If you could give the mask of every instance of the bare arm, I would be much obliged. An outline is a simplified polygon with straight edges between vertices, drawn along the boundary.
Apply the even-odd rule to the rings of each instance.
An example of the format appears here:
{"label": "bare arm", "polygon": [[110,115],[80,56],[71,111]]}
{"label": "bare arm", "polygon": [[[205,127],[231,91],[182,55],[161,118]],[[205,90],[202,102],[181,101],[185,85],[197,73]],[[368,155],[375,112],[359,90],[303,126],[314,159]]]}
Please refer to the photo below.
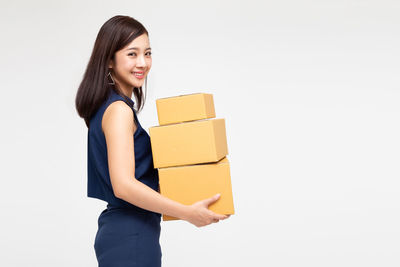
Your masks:
{"label": "bare arm", "polygon": [[207,207],[218,199],[218,196],[203,200],[189,206],[174,201],[160,194],[139,181],[135,177],[134,141],[133,137],[136,127],[133,121],[133,111],[122,101],[116,101],[109,105],[103,116],[102,127],[106,139],[110,177],[114,193],[118,197],[132,204],[147,210],[172,216],[186,220],[198,226],[203,226],[213,222],[217,222],[222,219],[226,219],[229,216],[217,214],[209,210]]}

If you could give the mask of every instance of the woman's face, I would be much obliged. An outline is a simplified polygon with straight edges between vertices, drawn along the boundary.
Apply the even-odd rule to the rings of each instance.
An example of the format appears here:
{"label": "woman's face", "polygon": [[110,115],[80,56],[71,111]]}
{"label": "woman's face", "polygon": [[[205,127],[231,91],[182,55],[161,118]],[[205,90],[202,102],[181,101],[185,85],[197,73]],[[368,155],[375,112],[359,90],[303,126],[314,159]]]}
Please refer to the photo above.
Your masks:
{"label": "woman's face", "polygon": [[110,61],[109,68],[112,68],[111,74],[115,82],[126,92],[131,92],[133,89],[133,87],[141,87],[151,67],[152,62],[151,51],[149,40],[147,34],[142,34],[136,38],[129,44],[125,47],[115,53],[114,61]]}

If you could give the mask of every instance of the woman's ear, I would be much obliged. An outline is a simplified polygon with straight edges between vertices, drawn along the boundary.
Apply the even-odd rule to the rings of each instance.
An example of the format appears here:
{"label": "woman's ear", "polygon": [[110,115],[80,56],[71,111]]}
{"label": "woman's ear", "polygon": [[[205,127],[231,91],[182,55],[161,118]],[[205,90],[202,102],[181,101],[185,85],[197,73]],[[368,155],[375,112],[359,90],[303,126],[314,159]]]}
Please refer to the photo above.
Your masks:
{"label": "woman's ear", "polygon": [[111,59],[109,63],[108,68],[112,69],[114,64],[113,65],[113,60]]}

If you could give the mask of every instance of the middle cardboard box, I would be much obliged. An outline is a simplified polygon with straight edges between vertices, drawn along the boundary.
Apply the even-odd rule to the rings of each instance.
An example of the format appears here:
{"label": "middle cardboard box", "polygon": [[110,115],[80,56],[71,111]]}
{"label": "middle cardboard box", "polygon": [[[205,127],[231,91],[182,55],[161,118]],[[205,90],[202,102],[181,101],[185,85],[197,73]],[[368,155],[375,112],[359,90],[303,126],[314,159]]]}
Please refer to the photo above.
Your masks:
{"label": "middle cardboard box", "polygon": [[149,132],[151,143],[154,167],[159,168],[205,163],[216,162],[225,157],[228,153],[226,134],[225,123],[225,119],[210,119],[188,122],[159,126],[149,127]]}

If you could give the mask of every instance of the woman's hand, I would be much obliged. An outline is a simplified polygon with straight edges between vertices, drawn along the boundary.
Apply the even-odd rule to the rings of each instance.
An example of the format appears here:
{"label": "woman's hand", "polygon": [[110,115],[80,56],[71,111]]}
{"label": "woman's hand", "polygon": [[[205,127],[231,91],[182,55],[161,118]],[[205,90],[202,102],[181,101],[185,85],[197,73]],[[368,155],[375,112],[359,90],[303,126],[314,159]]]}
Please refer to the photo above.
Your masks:
{"label": "woman's hand", "polygon": [[213,197],[199,201],[189,206],[189,210],[188,215],[183,219],[193,224],[198,227],[200,227],[208,225],[212,223],[216,223],[229,217],[229,215],[223,215],[215,213],[208,209],[208,206],[215,202],[220,198],[220,194],[217,194],[213,196]]}

